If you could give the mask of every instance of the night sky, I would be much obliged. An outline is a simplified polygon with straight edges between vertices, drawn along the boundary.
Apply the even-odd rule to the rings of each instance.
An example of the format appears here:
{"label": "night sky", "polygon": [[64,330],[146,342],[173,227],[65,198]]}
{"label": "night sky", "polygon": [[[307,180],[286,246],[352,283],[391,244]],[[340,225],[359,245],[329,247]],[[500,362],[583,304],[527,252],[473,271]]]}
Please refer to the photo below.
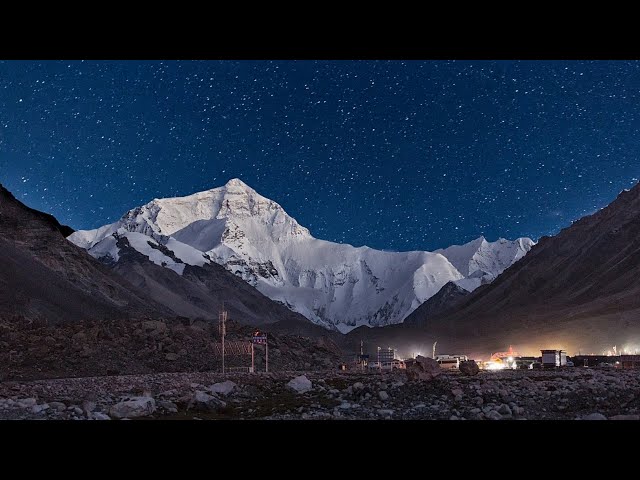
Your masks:
{"label": "night sky", "polygon": [[600,61],[473,61],[126,61],[0,62],[0,181],[27,205],[50,213],[75,228],[94,228],[116,220],[126,211],[156,198],[185,195],[223,185],[236,176],[280,205],[318,238],[390,250],[428,250],[463,243],[483,235],[490,240],[553,234],[571,222],[608,204],[621,190],[633,186],[640,174],[640,62]]}

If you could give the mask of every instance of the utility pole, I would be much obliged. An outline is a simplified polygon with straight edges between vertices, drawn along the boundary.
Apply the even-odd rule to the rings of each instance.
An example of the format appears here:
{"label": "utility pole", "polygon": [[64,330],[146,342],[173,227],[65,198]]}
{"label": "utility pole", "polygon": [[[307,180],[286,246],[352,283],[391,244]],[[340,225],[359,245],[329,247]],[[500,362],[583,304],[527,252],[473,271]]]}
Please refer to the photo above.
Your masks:
{"label": "utility pole", "polygon": [[359,363],[362,371],[363,370],[364,372],[364,363],[363,344],[363,340],[361,340],[360,345],[360,354]]}
{"label": "utility pole", "polygon": [[268,372],[268,340],[266,332],[265,334],[265,372],[269,373]]}
{"label": "utility pole", "polygon": [[222,373],[225,374],[225,340],[226,328],[227,312],[224,307],[224,301],[223,304],[222,309],[219,313],[219,327],[221,336],[222,358]]}
{"label": "utility pole", "polygon": [[432,358],[435,359],[436,357],[436,347],[437,341],[435,341],[433,345],[432,354]]}

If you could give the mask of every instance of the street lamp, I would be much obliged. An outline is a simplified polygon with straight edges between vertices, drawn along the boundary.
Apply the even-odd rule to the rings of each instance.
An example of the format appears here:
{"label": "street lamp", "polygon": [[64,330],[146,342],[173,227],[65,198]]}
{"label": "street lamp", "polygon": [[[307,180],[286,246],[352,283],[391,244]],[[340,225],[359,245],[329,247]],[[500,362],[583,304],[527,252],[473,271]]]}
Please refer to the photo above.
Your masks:
{"label": "street lamp", "polygon": [[381,371],[380,354],[381,347],[379,345],[377,348],[377,361],[379,368],[380,373]]}

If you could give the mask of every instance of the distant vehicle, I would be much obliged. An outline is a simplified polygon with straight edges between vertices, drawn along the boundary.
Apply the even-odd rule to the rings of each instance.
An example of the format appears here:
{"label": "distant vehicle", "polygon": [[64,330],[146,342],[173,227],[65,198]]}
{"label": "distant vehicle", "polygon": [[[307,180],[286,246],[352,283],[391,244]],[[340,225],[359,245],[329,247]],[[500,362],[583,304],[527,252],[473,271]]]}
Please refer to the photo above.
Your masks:
{"label": "distant vehicle", "polygon": [[574,367],[574,362],[570,361],[567,361],[566,364],[567,367]]}
{"label": "distant vehicle", "polygon": [[597,365],[600,368],[614,368],[614,365],[610,363],[606,362],[602,362]]}
{"label": "distant vehicle", "polygon": [[440,368],[445,369],[451,369],[449,370],[458,369],[459,367],[460,360],[457,356],[452,358],[439,358],[438,357],[437,362],[440,366]]}
{"label": "distant vehicle", "polygon": [[530,368],[533,369],[542,369],[543,367],[542,363],[537,362],[533,362]]}
{"label": "distant vehicle", "polygon": [[368,364],[368,368],[369,370],[380,369],[381,366],[379,362],[369,362]]}

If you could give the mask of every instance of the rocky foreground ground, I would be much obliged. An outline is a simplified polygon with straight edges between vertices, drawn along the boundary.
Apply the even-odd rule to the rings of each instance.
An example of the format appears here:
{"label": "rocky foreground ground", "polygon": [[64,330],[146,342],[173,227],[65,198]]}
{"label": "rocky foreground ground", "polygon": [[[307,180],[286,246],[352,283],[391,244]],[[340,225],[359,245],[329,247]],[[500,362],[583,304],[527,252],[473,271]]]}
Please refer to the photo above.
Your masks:
{"label": "rocky foreground ground", "polygon": [[403,371],[390,373],[316,372],[287,372],[250,374],[180,373],[116,376],[0,383],[0,419],[216,419],[436,419],[463,420],[576,419],[623,419],[640,420],[640,371],[572,368],[558,371],[533,371],[525,370],[490,372],[481,371],[477,376],[464,376],[458,372],[445,372],[430,381],[410,381]]}

